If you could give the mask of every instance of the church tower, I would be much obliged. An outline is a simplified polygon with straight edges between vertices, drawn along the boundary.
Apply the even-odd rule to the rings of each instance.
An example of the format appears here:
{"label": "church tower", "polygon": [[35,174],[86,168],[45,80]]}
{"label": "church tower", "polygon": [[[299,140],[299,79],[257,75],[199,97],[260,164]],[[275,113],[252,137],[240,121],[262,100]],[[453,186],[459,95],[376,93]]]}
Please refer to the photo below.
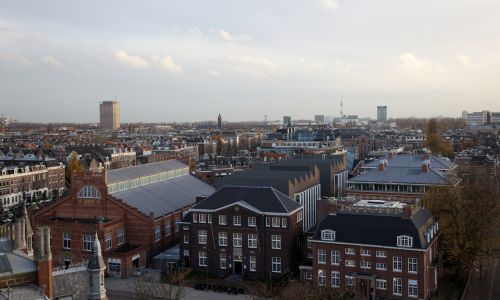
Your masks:
{"label": "church tower", "polygon": [[218,116],[217,129],[221,131],[222,129],[222,118],[220,112]]}
{"label": "church tower", "polygon": [[87,269],[89,282],[88,299],[91,300],[107,300],[106,291],[104,284],[104,271],[106,268],[103,257],[102,258],[101,246],[96,232],[94,239],[93,246],[93,252],[91,257],[90,257]]}

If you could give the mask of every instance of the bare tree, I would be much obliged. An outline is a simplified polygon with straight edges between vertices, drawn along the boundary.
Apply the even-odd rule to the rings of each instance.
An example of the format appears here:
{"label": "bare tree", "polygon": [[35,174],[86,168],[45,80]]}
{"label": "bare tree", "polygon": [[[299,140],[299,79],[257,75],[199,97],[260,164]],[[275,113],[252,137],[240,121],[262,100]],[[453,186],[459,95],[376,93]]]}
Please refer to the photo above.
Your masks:
{"label": "bare tree", "polygon": [[155,278],[155,276],[143,276],[131,281],[131,290],[134,294],[133,298],[140,300],[158,299],[179,300],[183,298],[184,290],[183,284],[184,280],[182,275],[176,272],[162,278]]}

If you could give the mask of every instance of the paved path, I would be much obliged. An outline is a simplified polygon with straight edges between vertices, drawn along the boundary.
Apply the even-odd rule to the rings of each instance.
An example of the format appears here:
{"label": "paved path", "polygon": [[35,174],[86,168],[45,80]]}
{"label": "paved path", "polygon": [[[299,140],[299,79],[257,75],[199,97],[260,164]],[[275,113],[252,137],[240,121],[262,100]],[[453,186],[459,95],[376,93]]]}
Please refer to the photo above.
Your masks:
{"label": "paved path", "polygon": [[470,286],[469,290],[463,300],[478,300],[476,299],[493,300],[500,299],[500,253],[497,253],[494,257],[488,260],[483,260],[481,263],[482,267],[476,267],[473,271],[471,279]]}

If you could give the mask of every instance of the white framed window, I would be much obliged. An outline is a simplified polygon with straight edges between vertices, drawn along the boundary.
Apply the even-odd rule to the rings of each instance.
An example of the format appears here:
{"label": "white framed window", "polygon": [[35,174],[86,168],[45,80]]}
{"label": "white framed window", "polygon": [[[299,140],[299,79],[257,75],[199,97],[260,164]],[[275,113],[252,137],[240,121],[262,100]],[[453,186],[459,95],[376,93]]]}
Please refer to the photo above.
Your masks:
{"label": "white framed window", "polygon": [[256,270],[256,256],[250,256],[249,262],[249,267],[250,271],[255,272]]}
{"label": "white framed window", "polygon": [[335,231],[331,230],[322,230],[321,233],[321,238],[322,240],[333,241],[335,240]]}
{"label": "white framed window", "polygon": [[85,186],[80,190],[78,194],[78,198],[85,199],[96,199],[101,198],[101,194],[94,186],[90,186],[88,185],[86,186]]}
{"label": "white framed window", "polygon": [[105,250],[112,248],[112,232],[107,232],[105,235]]}
{"label": "white framed window", "polygon": [[227,216],[225,215],[219,215],[219,225],[227,225]]}
{"label": "white framed window", "polygon": [[83,236],[83,251],[92,251],[92,248],[94,237],[92,233],[84,233]]}
{"label": "white framed window", "polygon": [[183,236],[184,244],[189,244],[189,235],[185,235]]}
{"label": "white framed window", "polygon": [[387,289],[387,281],[382,279],[376,279],[376,289],[385,290]]}
{"label": "white framed window", "polygon": [[272,235],[272,249],[281,249],[281,236],[279,235]]}
{"label": "white framed window", "polygon": [[345,254],[351,255],[355,255],[355,249],[353,248],[345,248]]}
{"label": "white framed window", "polygon": [[256,217],[248,217],[248,226],[251,227],[256,227]]}
{"label": "white framed window", "polygon": [[207,231],[205,230],[198,230],[198,244],[207,244]]}
{"label": "white framed window", "polygon": [[165,236],[167,237],[171,235],[172,234],[171,221],[167,221],[165,225]]}
{"label": "white framed window", "polygon": [[331,264],[334,265],[339,265],[340,261],[340,252],[336,250],[332,250],[331,253]]}
{"label": "white framed window", "polygon": [[241,216],[233,216],[233,226],[241,226]]}
{"label": "white framed window", "polygon": [[303,211],[301,210],[297,212],[297,223],[300,223],[303,219]]}
{"label": "white framed window", "polygon": [[402,257],[393,256],[393,271],[398,272],[402,272]]}
{"label": "white framed window", "polygon": [[371,269],[371,262],[363,260],[361,260],[360,263],[360,267],[364,269]]}
{"label": "white framed window", "polygon": [[207,253],[204,251],[199,251],[199,266],[204,267],[206,267],[208,262]]}
{"label": "white framed window", "polygon": [[413,247],[413,237],[411,237],[406,235],[402,235],[397,237],[397,246],[400,247],[406,247],[410,248]]}
{"label": "white framed window", "polygon": [[280,218],[278,217],[272,217],[272,227],[280,227]]}
{"label": "white framed window", "polygon": [[71,249],[71,236],[69,232],[64,232],[63,235],[63,249]]}
{"label": "white framed window", "polygon": [[212,224],[212,214],[207,214],[207,223]]}
{"label": "white framed window", "polygon": [[312,237],[308,236],[307,239],[307,247],[308,249],[312,249]]}
{"label": "white framed window", "polygon": [[361,249],[360,252],[361,256],[371,256],[371,250],[367,249]]}
{"label": "white framed window", "polygon": [[326,264],[326,250],[320,249],[318,249],[318,264]]}
{"label": "white framed window", "polygon": [[233,247],[242,247],[242,233],[233,233]]}
{"label": "white framed window", "polygon": [[408,296],[411,297],[418,297],[418,282],[419,281],[410,279],[409,281],[408,279]]}
{"label": "white framed window", "polygon": [[387,264],[385,263],[381,263],[377,262],[376,264],[376,268],[377,270],[381,270],[385,271],[387,268]]}
{"label": "white framed window", "polygon": [[304,279],[307,280],[312,280],[312,272],[306,271],[304,271]]}
{"label": "white framed window", "polygon": [[281,222],[282,228],[286,228],[287,226],[287,218],[281,218]]}
{"label": "white framed window", "polygon": [[206,223],[206,214],[201,214],[200,212],[199,217],[199,223]]}
{"label": "white framed window", "polygon": [[272,272],[277,273],[281,273],[281,257],[272,257]]}
{"label": "white framed window", "polygon": [[248,248],[257,248],[257,234],[248,234]]}
{"label": "white framed window", "polygon": [[396,295],[401,296],[402,294],[402,278],[393,278],[393,294]]}
{"label": "white framed window", "polygon": [[348,267],[355,267],[356,265],[355,260],[347,259],[345,261],[345,266]]}
{"label": "white framed window", "polygon": [[219,246],[227,246],[228,238],[228,233],[226,232],[219,232],[218,235],[218,242]]}
{"label": "white framed window", "polygon": [[124,228],[122,227],[118,229],[117,238],[118,241],[117,244],[120,245],[124,243]]}
{"label": "white framed window", "polygon": [[418,267],[417,262],[417,258],[408,258],[408,273],[411,273],[416,274],[417,272]]}
{"label": "white framed window", "polygon": [[226,254],[220,254],[220,269],[226,269],[227,267],[227,265]]}
{"label": "white framed window", "polygon": [[158,223],[155,227],[155,241],[159,241],[161,238],[161,231],[160,226]]}
{"label": "white framed window", "polygon": [[192,216],[193,223],[197,223],[197,213],[193,213]]}
{"label": "white framed window", "polygon": [[345,284],[348,286],[353,286],[354,284],[354,277],[346,275],[345,278]]}
{"label": "white framed window", "polygon": [[376,257],[381,258],[385,258],[387,257],[387,253],[386,251],[378,250],[376,252]]}
{"label": "white framed window", "polygon": [[340,285],[340,273],[336,271],[332,271],[331,274],[331,286],[335,288],[339,287]]}
{"label": "white framed window", "polygon": [[326,284],[326,272],[323,270],[318,270],[318,284],[322,286]]}
{"label": "white framed window", "polygon": [[266,227],[270,227],[271,226],[271,222],[270,217],[266,217]]}

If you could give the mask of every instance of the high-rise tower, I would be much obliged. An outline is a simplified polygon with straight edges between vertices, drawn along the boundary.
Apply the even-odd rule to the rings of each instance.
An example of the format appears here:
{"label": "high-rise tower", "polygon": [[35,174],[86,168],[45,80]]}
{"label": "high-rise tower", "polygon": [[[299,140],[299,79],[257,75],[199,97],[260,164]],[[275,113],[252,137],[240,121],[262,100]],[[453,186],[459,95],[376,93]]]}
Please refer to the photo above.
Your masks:
{"label": "high-rise tower", "polygon": [[222,118],[220,113],[219,112],[217,124],[217,128],[218,130],[222,130]]}
{"label": "high-rise tower", "polygon": [[100,117],[100,125],[101,129],[106,130],[116,130],[120,127],[121,123],[120,116],[120,103],[115,100],[111,101],[104,101],[99,103]]}

